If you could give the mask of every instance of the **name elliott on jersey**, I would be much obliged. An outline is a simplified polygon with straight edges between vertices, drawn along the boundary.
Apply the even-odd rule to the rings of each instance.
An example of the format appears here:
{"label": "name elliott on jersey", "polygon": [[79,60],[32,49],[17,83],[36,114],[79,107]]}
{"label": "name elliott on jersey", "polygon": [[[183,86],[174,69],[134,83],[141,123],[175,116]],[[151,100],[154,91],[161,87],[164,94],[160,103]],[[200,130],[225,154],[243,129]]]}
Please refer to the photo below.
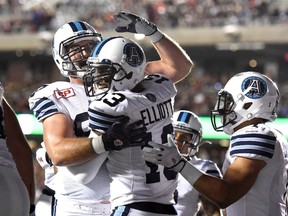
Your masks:
{"label": "name elliott on jersey", "polygon": [[140,114],[144,123],[144,126],[146,126],[150,124],[152,124],[168,117],[173,115],[174,110],[173,107],[172,101],[170,98],[169,100],[159,103],[154,106],[144,109],[140,111]]}

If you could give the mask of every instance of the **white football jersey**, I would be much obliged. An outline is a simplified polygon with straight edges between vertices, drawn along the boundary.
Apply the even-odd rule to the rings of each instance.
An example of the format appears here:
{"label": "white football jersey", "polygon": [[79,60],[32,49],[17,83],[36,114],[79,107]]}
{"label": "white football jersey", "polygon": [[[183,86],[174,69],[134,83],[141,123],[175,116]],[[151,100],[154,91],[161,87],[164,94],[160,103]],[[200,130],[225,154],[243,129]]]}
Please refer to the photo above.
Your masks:
{"label": "white football jersey", "polygon": [[278,131],[264,124],[259,124],[257,125],[250,125],[239,130],[232,135],[229,148],[226,154],[226,157],[223,166],[223,172],[224,174],[228,166],[230,166],[237,157],[242,157],[260,160],[264,160],[266,164],[259,174],[254,184],[247,194],[231,205],[226,208],[227,215],[240,216],[248,216],[252,215],[263,216],[286,215],[286,210],[284,201],[285,185],[287,181],[287,174],[285,167],[287,164],[287,142],[284,136]]}
{"label": "white football jersey", "polygon": [[[70,117],[74,124],[75,137],[89,137],[90,131],[88,124],[88,103],[89,98],[87,97],[83,86],[74,84],[72,83],[59,81],[41,87],[30,96],[29,101],[29,105],[35,116],[40,121],[56,113],[62,113]],[[95,204],[107,199],[109,196],[109,176],[108,171],[105,165],[102,165],[96,176],[92,181],[85,185],[77,182],[63,173],[60,166],[54,180],[55,196],[58,200],[64,201],[75,201],[89,205]]]}
{"label": "white football jersey", "polygon": [[[167,143],[167,134],[173,132],[172,120],[174,100],[176,93],[175,85],[170,80],[163,76],[156,75],[146,77],[141,83],[145,87],[142,91],[137,93],[129,91],[119,91],[107,94],[100,100],[91,102],[88,112],[89,113],[90,127],[95,130],[104,131],[118,118],[124,116],[129,116],[131,123],[136,121],[143,120],[151,139],[155,142],[160,143]],[[166,204],[174,204],[173,193],[177,185],[177,174],[161,166],[146,162],[142,157],[141,147],[132,147],[123,149],[119,151],[111,151],[108,156],[108,160],[106,164],[110,173],[112,180],[110,187],[110,191],[112,208],[118,206],[136,202],[156,202]]]}
{"label": "white football jersey", "polygon": [[[175,207],[177,211],[177,215],[182,216],[190,216],[194,215],[198,212],[200,207],[199,202],[200,202],[199,197],[200,195],[198,191],[180,174],[178,177],[178,184],[177,189],[175,195],[176,203]],[[195,156],[188,162],[190,163],[200,170],[209,175],[216,176],[214,177],[222,178],[222,175],[220,170],[215,163],[209,160],[205,160],[198,158]]]}

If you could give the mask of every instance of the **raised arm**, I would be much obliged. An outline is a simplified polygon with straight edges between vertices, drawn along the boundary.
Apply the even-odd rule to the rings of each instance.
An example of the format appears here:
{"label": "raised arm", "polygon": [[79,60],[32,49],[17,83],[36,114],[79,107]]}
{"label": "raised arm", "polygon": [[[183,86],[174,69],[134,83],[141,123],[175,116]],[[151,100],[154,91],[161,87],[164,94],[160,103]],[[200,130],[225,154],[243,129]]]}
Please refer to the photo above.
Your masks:
{"label": "raised arm", "polygon": [[115,30],[118,32],[129,32],[134,33],[143,34],[149,38],[160,56],[160,60],[152,61],[147,64],[146,71],[147,74],[153,74],[157,73],[165,75],[171,79],[175,83],[181,80],[187,76],[190,72],[193,65],[192,61],[183,48],[174,40],[167,35],[163,33],[159,30],[155,24],[151,23],[142,17],[136,15],[131,13],[120,12],[112,17],[118,22]]}

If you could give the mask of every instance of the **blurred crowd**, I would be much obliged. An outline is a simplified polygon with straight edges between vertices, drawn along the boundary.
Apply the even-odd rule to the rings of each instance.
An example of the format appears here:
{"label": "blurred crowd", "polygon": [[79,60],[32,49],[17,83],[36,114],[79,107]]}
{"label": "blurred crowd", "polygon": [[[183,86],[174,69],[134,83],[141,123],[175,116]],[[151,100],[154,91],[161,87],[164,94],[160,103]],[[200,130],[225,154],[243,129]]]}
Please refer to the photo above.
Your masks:
{"label": "blurred crowd", "polygon": [[[53,32],[61,25],[69,20],[84,20],[93,25],[100,31],[110,30],[114,27],[111,17],[116,11],[123,10],[129,10],[140,15],[157,24],[161,29],[183,27],[187,28],[191,27],[204,27],[222,26],[230,24],[247,25],[256,25],[282,23],[287,22],[288,10],[288,3],[284,0],[142,0],[138,1],[134,0],[51,0],[47,1],[41,0],[0,0],[0,34],[25,33],[35,33],[43,31],[49,31]],[[48,83],[58,79],[63,79],[57,69],[51,56],[45,56],[41,59],[33,60],[33,58],[16,61],[6,61],[0,65],[1,77],[1,81],[5,84],[6,96],[9,101],[18,113],[31,113],[28,107],[27,99],[31,93],[32,89],[34,90],[42,84]],[[217,92],[228,79],[229,75],[213,73],[205,70],[205,65],[200,69],[196,67],[197,72],[188,77],[182,82],[177,85],[179,93],[176,98],[176,109],[191,109],[198,115],[209,115],[214,105]],[[288,91],[284,85],[283,90],[281,105],[279,113],[280,117],[288,117],[288,100],[285,93]]]}
{"label": "blurred crowd", "polygon": [[136,0],[58,0],[0,0],[0,33],[33,33],[43,31],[54,31],[68,20],[84,20],[95,26],[98,30],[109,30],[113,27],[112,22],[111,15],[120,10],[128,10],[145,17],[163,28],[192,27],[205,27],[222,26],[231,24],[246,25],[251,25],[283,23],[287,22],[288,11],[286,0]]}
{"label": "blurred crowd", "polygon": [[[11,62],[6,65],[0,65],[0,71],[6,71],[1,73],[1,80],[5,87],[6,97],[17,113],[32,113],[29,109],[27,100],[32,91],[44,84],[52,82],[56,80],[65,80],[58,70],[51,56],[49,56],[44,59],[32,62],[18,61],[20,62]],[[193,110],[193,112],[200,116],[210,116],[210,110],[214,108],[218,90],[222,88],[224,83],[226,83],[231,76],[231,74],[213,72],[205,70],[205,65],[196,65],[190,75],[180,82],[176,84],[178,91],[175,101],[175,110],[184,109]],[[276,80],[280,88],[281,98],[278,116],[280,117],[288,117],[288,86],[285,80]],[[271,75],[265,71],[262,72],[269,76]],[[272,77],[275,81],[275,77]]]}

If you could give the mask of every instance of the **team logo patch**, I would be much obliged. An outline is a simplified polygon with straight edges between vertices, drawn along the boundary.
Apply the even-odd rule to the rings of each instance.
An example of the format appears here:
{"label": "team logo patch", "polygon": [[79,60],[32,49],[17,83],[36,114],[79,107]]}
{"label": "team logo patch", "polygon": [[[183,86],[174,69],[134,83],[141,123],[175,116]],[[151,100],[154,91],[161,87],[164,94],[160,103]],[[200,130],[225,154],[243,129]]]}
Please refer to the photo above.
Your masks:
{"label": "team logo patch", "polygon": [[67,89],[59,90],[55,90],[54,93],[56,98],[58,99],[63,98],[67,98],[72,97],[76,95],[73,88],[69,88]]}
{"label": "team logo patch", "polygon": [[156,100],[157,100],[155,95],[150,93],[147,93],[145,96],[152,102],[156,102]]}
{"label": "team logo patch", "polygon": [[117,139],[118,140],[114,140],[114,145],[118,147],[122,146],[123,144],[123,142],[121,140]]}
{"label": "team logo patch", "polygon": [[177,159],[173,157],[171,160],[174,165],[177,163]]}
{"label": "team logo patch", "polygon": [[137,67],[141,65],[143,63],[144,59],[143,51],[142,51],[140,47],[132,43],[127,43],[129,44],[126,44],[123,50],[124,54],[126,54],[127,58],[127,60],[126,58],[128,64],[133,67]]}
{"label": "team logo patch", "polygon": [[257,99],[263,97],[267,92],[267,83],[261,78],[254,76],[250,76],[252,77],[248,77],[243,81],[241,86],[242,92],[248,92],[244,94],[249,98],[253,99]]}

